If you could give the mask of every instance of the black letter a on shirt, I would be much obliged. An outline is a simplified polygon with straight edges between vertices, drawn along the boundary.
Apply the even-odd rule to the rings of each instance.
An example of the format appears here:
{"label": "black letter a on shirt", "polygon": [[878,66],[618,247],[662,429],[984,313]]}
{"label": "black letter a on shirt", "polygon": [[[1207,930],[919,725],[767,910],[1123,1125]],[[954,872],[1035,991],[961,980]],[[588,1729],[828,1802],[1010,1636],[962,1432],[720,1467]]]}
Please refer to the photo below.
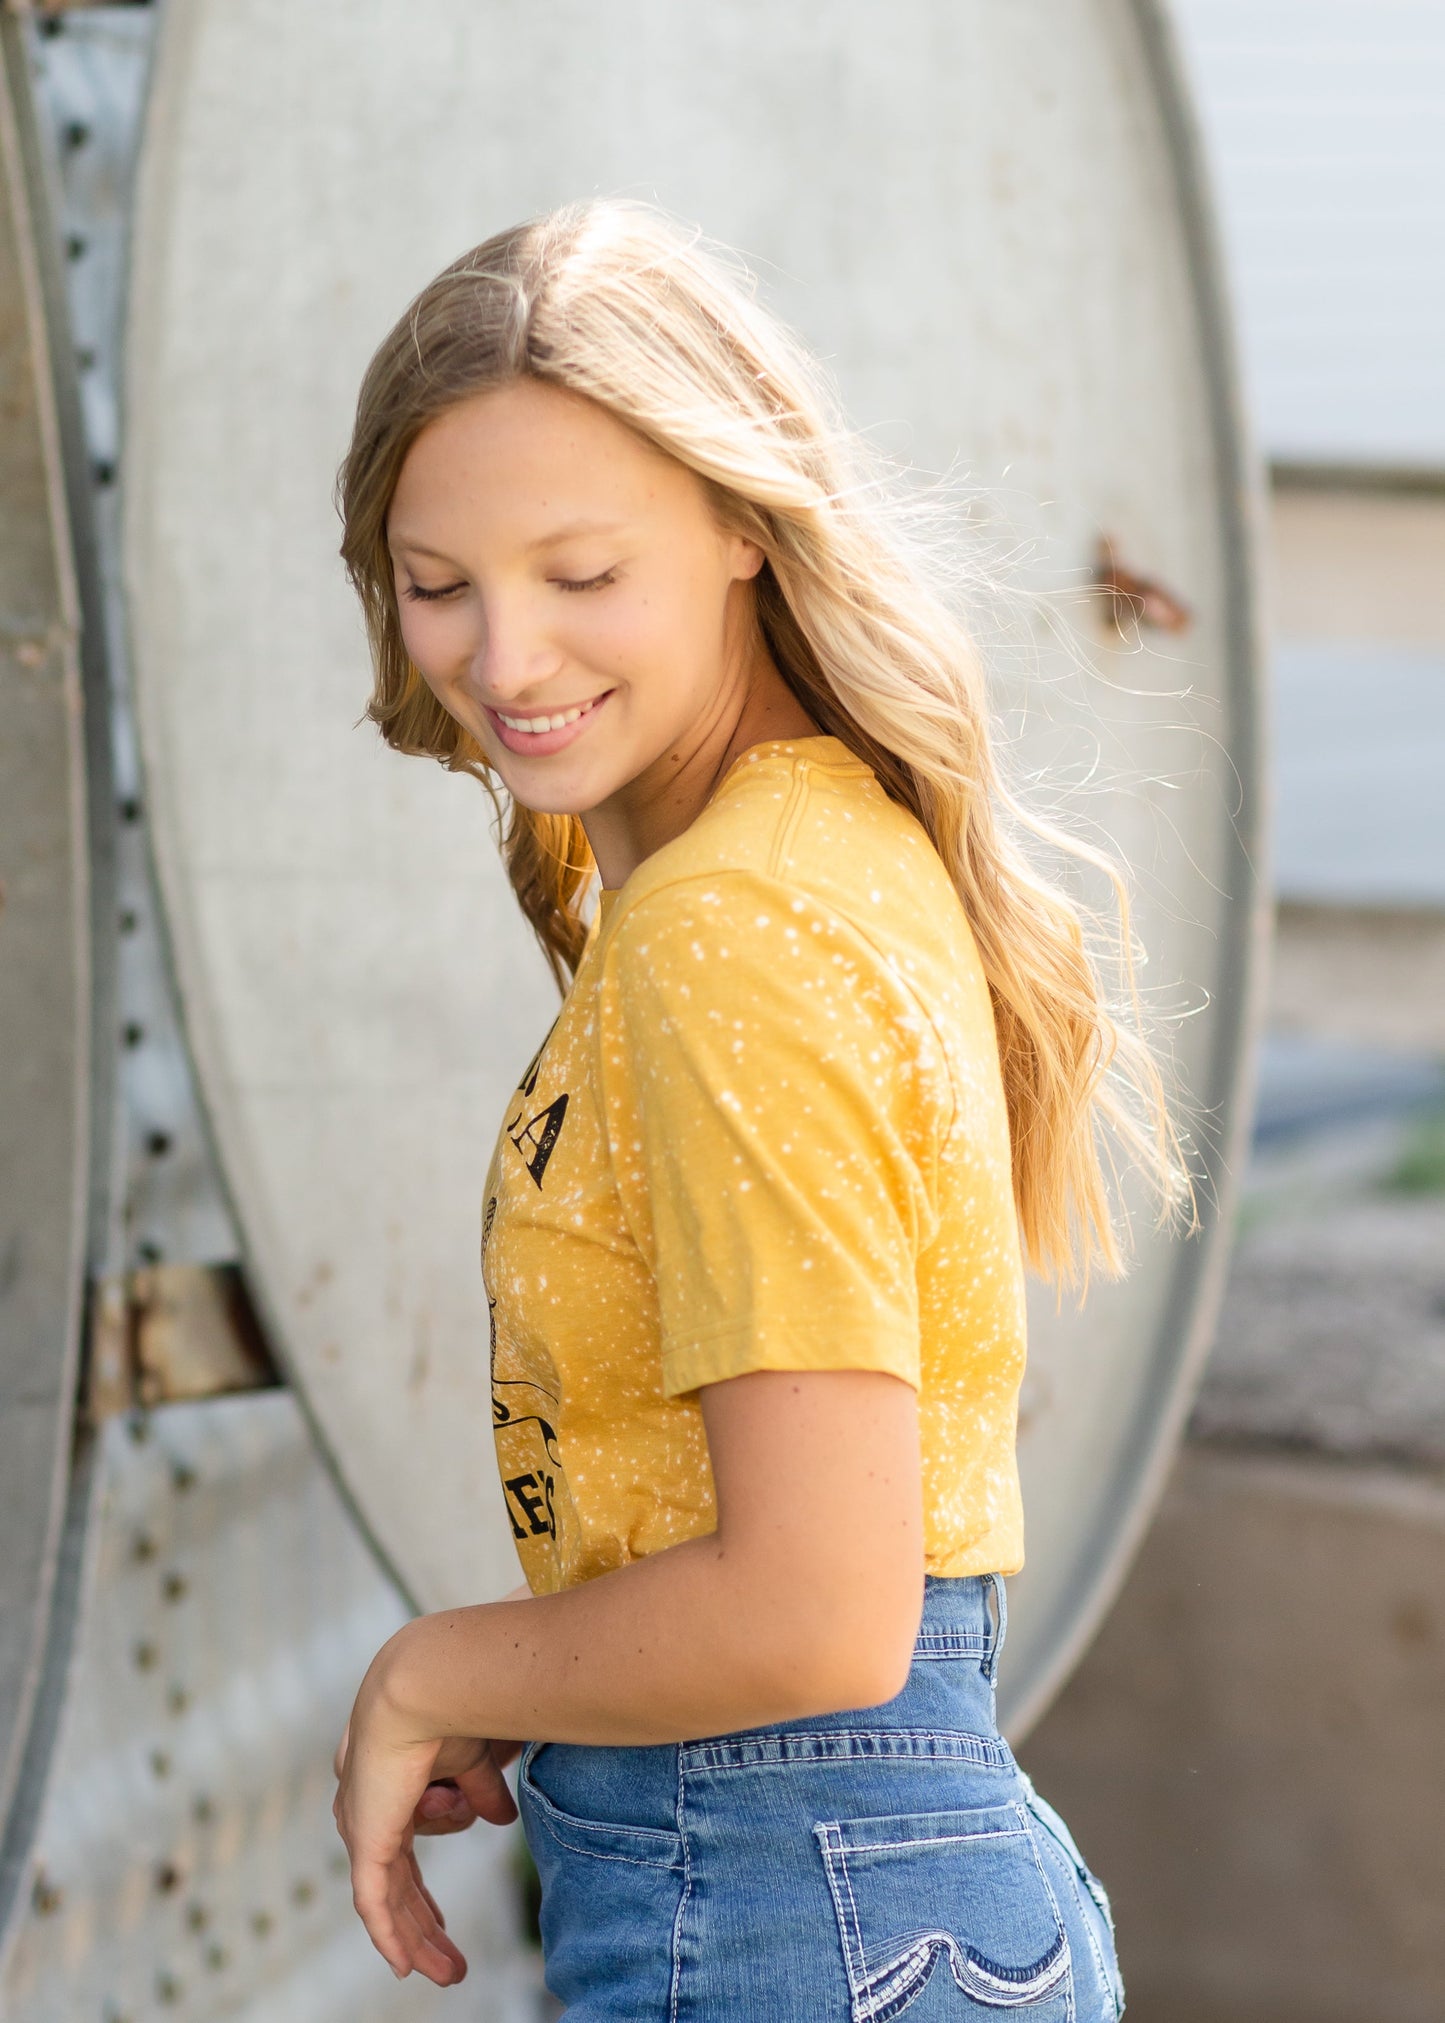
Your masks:
{"label": "black letter a on shirt", "polygon": [[543,1183],[543,1176],[558,1136],[568,1103],[568,1095],[563,1092],[551,1105],[524,1124],[520,1116],[508,1130],[509,1138],[522,1157],[532,1178],[540,1189]]}

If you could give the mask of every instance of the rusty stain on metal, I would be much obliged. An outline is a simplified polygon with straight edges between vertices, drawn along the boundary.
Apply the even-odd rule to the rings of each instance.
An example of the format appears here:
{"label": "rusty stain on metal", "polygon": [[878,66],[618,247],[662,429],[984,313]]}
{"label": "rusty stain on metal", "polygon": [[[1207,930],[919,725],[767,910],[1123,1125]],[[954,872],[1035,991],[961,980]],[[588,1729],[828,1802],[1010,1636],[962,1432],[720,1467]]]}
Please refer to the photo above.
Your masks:
{"label": "rusty stain on metal", "polygon": [[264,1387],[279,1381],[238,1270],[232,1265],[153,1264],[98,1280],[92,1294],[87,1412],[93,1424],[140,1407]]}
{"label": "rusty stain on metal", "polygon": [[1097,590],[1103,594],[1112,624],[1121,638],[1133,640],[1141,629],[1179,634],[1188,630],[1193,622],[1192,609],[1160,582],[1130,568],[1121,559],[1113,541],[1107,536],[1100,536],[1093,580]]}

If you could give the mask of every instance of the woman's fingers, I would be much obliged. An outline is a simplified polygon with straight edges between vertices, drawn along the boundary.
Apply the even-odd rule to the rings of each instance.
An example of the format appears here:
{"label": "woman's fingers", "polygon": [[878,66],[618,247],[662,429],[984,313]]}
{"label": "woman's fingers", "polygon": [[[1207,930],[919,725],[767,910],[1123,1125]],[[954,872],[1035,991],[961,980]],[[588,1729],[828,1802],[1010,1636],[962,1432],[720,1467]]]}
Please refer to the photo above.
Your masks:
{"label": "woman's fingers", "polygon": [[443,1913],[426,1884],[416,1855],[413,1851],[408,1853],[407,1860],[415,1887],[435,1918],[439,1927],[445,1932],[446,1922]]}
{"label": "woman's fingers", "polygon": [[518,1817],[518,1809],[494,1754],[490,1755],[472,1770],[457,1773],[456,1780],[458,1789],[477,1817],[496,1825],[506,1825]]}
{"label": "woman's fingers", "polygon": [[471,1803],[452,1780],[430,1783],[419,1799],[413,1818],[413,1832],[433,1837],[467,1830],[476,1823],[478,1815]]}
{"label": "woman's fingers", "polygon": [[412,1967],[440,1986],[454,1985],[465,1977],[467,1966],[464,1956],[448,1936],[432,1901],[409,1864],[405,1877],[397,1877],[400,1895],[396,1908],[397,1931],[408,1947]]}
{"label": "woman's fingers", "polygon": [[447,1987],[460,1981],[468,1971],[465,1958],[446,1933],[440,1912],[424,1883],[410,1851],[397,1854],[389,1864],[358,1864],[353,1875],[353,1902],[373,1944],[400,1978],[416,1970],[438,1985]]}

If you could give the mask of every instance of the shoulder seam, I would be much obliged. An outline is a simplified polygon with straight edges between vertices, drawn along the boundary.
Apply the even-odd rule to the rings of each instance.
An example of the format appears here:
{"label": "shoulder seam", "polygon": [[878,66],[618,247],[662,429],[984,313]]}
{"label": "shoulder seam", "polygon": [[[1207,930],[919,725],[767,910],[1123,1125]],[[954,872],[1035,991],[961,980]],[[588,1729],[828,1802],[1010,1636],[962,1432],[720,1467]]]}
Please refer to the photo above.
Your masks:
{"label": "shoulder seam", "polygon": [[788,801],[774,837],[768,860],[769,875],[781,876],[781,867],[800,822],[809,790],[810,762],[804,761],[797,766],[791,785]]}

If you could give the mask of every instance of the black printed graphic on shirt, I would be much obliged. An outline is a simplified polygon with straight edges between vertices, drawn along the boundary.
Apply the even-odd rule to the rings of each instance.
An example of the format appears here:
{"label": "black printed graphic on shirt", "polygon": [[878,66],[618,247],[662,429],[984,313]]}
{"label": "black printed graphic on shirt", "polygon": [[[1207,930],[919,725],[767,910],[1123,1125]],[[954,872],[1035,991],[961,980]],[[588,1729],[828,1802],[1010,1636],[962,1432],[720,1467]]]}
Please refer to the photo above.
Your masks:
{"label": "black printed graphic on shirt", "polygon": [[497,1209],[497,1198],[493,1195],[486,1204],[482,1235],[483,1280],[489,1315],[493,1423],[509,1522],[519,1549],[531,1541],[546,1539],[556,1546],[559,1506],[568,1499],[556,1426],[560,1401],[551,1391],[521,1371],[519,1360],[499,1338],[495,1298],[486,1277],[487,1248]]}
{"label": "black printed graphic on shirt", "polygon": [[565,1117],[569,1098],[565,1092],[533,1113],[531,1107],[547,1045],[556,1021],[526,1070],[519,1088],[522,1106],[506,1126],[507,1137],[520,1155],[537,1187],[542,1188],[545,1171],[554,1149]]}

